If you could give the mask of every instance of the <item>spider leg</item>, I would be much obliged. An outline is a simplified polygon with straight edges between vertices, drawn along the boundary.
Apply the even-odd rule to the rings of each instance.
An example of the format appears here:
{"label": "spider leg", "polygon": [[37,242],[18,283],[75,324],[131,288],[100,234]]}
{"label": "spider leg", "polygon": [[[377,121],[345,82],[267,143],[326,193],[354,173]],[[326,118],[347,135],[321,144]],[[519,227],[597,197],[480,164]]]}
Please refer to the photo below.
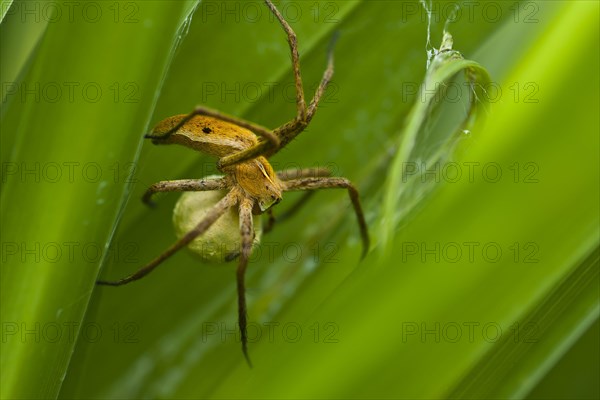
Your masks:
{"label": "spider leg", "polygon": [[262,228],[264,234],[268,233],[272,230],[276,220],[275,216],[274,216],[272,208],[267,209],[268,219],[266,223],[263,223]]}
{"label": "spider leg", "polygon": [[[319,102],[334,72],[333,49],[336,35],[332,41],[328,53],[328,64],[321,81],[310,104],[307,106],[304,96],[304,92],[300,69],[300,65],[296,34],[290,26],[270,0],[265,0],[266,5],[277,18],[286,34],[291,53],[296,92],[296,117],[275,130],[261,132],[253,130],[250,126],[242,125],[237,122],[246,123],[231,116],[227,121],[245,127],[267,139],[262,141],[250,148],[221,158],[218,163],[219,168],[230,166],[263,155],[269,157],[275,154],[304,130],[314,116]],[[267,132],[277,138],[277,144],[271,137],[266,135]],[[214,110],[212,116],[222,118]]]}
{"label": "spider leg", "polygon": [[312,190],[330,188],[343,188],[347,189],[356,215],[360,230],[363,246],[362,258],[365,257],[369,249],[370,242],[367,225],[364,217],[359,198],[359,194],[357,190],[349,180],[345,178],[331,177],[311,177],[307,178],[294,179],[287,181],[283,181],[284,191],[305,190]]}
{"label": "spider leg", "polygon": [[250,367],[252,367],[247,348],[247,311],[245,295],[245,273],[252,248],[254,232],[253,227],[252,209],[254,203],[249,197],[245,197],[240,201],[239,210],[239,217],[241,241],[241,251],[239,263],[237,270],[238,313],[238,320],[241,337],[243,353]]}
{"label": "spider leg", "polygon": [[297,120],[305,120],[307,115],[307,109],[304,97],[304,92],[300,69],[299,55],[297,43],[297,38],[295,33],[279,11],[270,0],[265,0],[266,5],[279,21],[286,34],[291,53],[296,92]]}
{"label": "spider leg", "polygon": [[[276,222],[282,222],[290,218],[300,210],[307,202],[314,193],[313,191],[307,192],[290,207],[276,218],[273,213],[272,208],[268,210],[269,217],[267,221],[263,226],[263,233],[266,234],[272,230]],[[330,169],[319,167],[314,168],[296,169],[290,169],[279,171],[277,173],[278,178],[283,181],[287,181],[295,179],[313,177],[329,177],[331,173]]]}
{"label": "spider leg", "polygon": [[265,0],[266,4],[279,21],[286,34],[291,53],[296,92],[296,102],[297,114],[295,118],[273,131],[278,136],[281,142],[279,146],[269,149],[264,153],[268,158],[276,153],[302,132],[311,120],[315,113],[319,102],[334,72],[333,49],[337,35],[334,36],[328,51],[328,64],[321,81],[308,108],[304,96],[304,92],[300,69],[300,65],[296,34],[291,27],[270,0]]}
{"label": "spider leg", "polygon": [[308,107],[307,116],[309,122],[315,114],[318,104],[328,85],[333,75],[334,71],[334,60],[333,51],[337,40],[339,36],[339,32],[335,32],[329,44],[327,56],[327,65],[326,69],[323,74],[320,84],[317,88],[312,100]]}
{"label": "spider leg", "polygon": [[[268,215],[267,221],[263,224],[262,229],[262,234],[267,234],[271,232],[276,222],[280,223],[294,216],[307,202],[314,193],[315,192],[310,191],[305,193],[304,193],[302,197],[297,200],[292,206],[287,209],[280,215],[276,218],[273,212],[273,208],[269,208],[266,212]],[[235,252],[230,254],[226,257],[226,261],[231,261],[238,257],[240,253],[239,252]]]}
{"label": "spider leg", "polygon": [[150,186],[142,197],[142,201],[148,206],[153,207],[156,205],[152,200],[152,196],[156,193],[161,192],[184,191],[207,191],[227,189],[228,185],[226,178],[219,178],[217,179],[187,179],[163,181],[158,182]]}
{"label": "spider leg", "polygon": [[134,273],[124,278],[114,281],[109,281],[99,280],[95,282],[100,285],[119,286],[124,285],[133,281],[140,279],[151,272],[155,268],[179,250],[191,242],[198,236],[202,234],[221,216],[231,207],[236,203],[238,194],[232,190],[227,195],[214,205],[212,209],[207,214],[204,219],[197,224],[194,228],[165,251],[149,263],[144,266]]}
{"label": "spider leg", "polygon": [[312,177],[327,177],[331,175],[331,171],[327,168],[317,167],[316,168],[294,169],[288,169],[277,172],[277,175],[280,180],[286,181],[294,179]]}

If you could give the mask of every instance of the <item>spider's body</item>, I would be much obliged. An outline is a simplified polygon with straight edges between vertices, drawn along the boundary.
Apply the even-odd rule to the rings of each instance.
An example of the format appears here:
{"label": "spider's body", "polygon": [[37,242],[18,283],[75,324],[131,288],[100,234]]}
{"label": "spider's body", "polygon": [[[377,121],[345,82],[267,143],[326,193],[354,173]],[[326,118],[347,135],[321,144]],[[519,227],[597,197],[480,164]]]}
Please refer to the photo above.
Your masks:
{"label": "spider's body", "polygon": [[119,286],[142,278],[164,261],[202,234],[230,208],[237,207],[239,215],[240,235],[239,263],[237,270],[238,316],[244,354],[250,364],[247,352],[246,310],[244,277],[254,238],[253,215],[268,211],[270,218],[262,233],[270,232],[275,220],[270,208],[281,200],[283,191],[308,191],[281,219],[294,213],[315,189],[340,188],[347,190],[357,218],[363,243],[363,257],[369,249],[369,241],[367,227],[361,207],[358,192],[349,180],[330,176],[330,171],[321,168],[284,170],[276,173],[267,159],[274,155],[304,130],[314,116],[319,102],[333,74],[333,56],[331,48],[328,57],[328,65],[311,102],[306,105],[300,72],[296,36],[291,28],[270,0],[264,1],[279,21],[286,33],[291,52],[296,91],[296,118],[272,130],[256,124],[203,107],[198,107],[190,114],[170,117],[160,122],[146,137],[151,138],[154,144],[179,144],[218,157],[217,166],[225,175],[219,178],[191,179],[158,182],[150,187],[142,198],[145,203],[152,204],[151,198],[156,192],[225,190],[227,194],[214,204],[196,225],[163,253],[133,274],[117,281],[98,281],[98,284]]}
{"label": "spider's body", "polygon": [[[149,135],[155,144],[181,144],[212,156],[223,157],[239,151],[247,150],[258,144],[257,136],[250,131],[237,125],[210,116],[196,115],[192,119],[185,120],[188,115],[177,115],[166,119],[160,122]],[[282,196],[282,184],[268,161],[263,155],[256,158],[226,167],[220,169],[232,178],[226,182],[228,188],[235,184],[239,185],[243,193],[252,198],[257,207],[254,213],[261,213],[280,201]],[[180,125],[171,135],[166,134],[172,130]]]}

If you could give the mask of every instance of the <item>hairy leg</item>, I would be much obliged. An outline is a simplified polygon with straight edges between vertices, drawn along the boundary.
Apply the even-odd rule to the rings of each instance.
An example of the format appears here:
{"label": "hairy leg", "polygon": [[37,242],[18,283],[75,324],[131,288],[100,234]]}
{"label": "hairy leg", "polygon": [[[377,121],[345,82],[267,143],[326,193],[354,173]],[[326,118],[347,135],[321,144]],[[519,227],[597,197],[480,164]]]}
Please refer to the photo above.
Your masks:
{"label": "hairy leg", "polygon": [[308,178],[303,178],[286,181],[283,181],[284,191],[305,190],[311,190],[331,188],[342,188],[347,189],[356,215],[360,230],[363,246],[362,258],[365,257],[369,249],[370,241],[367,226],[359,199],[359,194],[357,190],[348,179],[344,178],[330,177],[312,177]]}
{"label": "hairy leg", "polygon": [[314,168],[296,169],[289,169],[276,172],[279,179],[285,181],[301,178],[316,177],[327,177],[331,175],[331,171],[327,168],[319,167]]}
{"label": "hairy leg", "polygon": [[163,181],[158,182],[150,186],[142,197],[142,201],[149,206],[153,207],[155,204],[152,200],[152,196],[156,193],[161,192],[184,191],[207,191],[227,189],[228,183],[226,178],[217,178],[215,179],[187,179]]}
{"label": "hairy leg", "polygon": [[277,128],[273,132],[280,140],[279,146],[265,149],[263,154],[267,157],[274,155],[304,130],[315,114],[318,104],[334,72],[333,53],[333,47],[336,37],[332,41],[328,53],[328,64],[321,81],[310,104],[307,107],[305,99],[303,86],[300,69],[300,60],[296,34],[279,11],[270,0],[264,0],[267,6],[278,20],[286,34],[291,54],[296,93],[296,117],[292,120]]}
{"label": "hairy leg", "polygon": [[[266,234],[272,230],[276,222],[282,222],[294,216],[307,202],[314,193],[315,192],[308,191],[290,207],[277,217],[276,218],[271,207],[268,211],[268,218],[266,222],[263,226],[263,233]],[[277,173],[278,178],[283,181],[288,181],[293,179],[313,177],[327,177],[331,175],[331,171],[329,169],[321,167],[315,167],[317,168],[294,169],[290,169],[279,171]]]}
{"label": "hairy leg", "polygon": [[195,239],[195,238],[203,233],[221,216],[231,207],[236,203],[238,194],[232,190],[211,209],[202,221],[199,222],[194,229],[189,232],[156,258],[136,272],[124,278],[114,281],[109,281],[99,280],[95,283],[101,285],[116,286],[120,286],[142,278],[153,270],[164,261]]}
{"label": "hairy leg", "polygon": [[[275,223],[280,223],[285,221],[289,219],[295,215],[308,201],[314,194],[313,190],[305,193],[281,214],[276,217],[273,212],[273,208],[269,208],[266,212],[268,216],[267,220],[263,223],[262,228],[262,234],[268,234],[273,230]],[[233,252],[226,256],[225,261],[229,262],[237,258],[241,254],[237,251]]]}
{"label": "hairy leg", "polygon": [[301,77],[299,55],[297,43],[297,38],[295,33],[279,11],[270,0],[264,0],[267,6],[279,21],[286,34],[291,53],[296,93],[296,97],[297,117],[303,120],[306,118],[307,107],[305,102],[303,85]]}
{"label": "hairy leg", "polygon": [[245,296],[245,273],[251,252],[254,236],[253,221],[252,214],[253,202],[249,197],[245,197],[240,201],[239,212],[239,217],[241,241],[241,251],[239,263],[237,270],[238,313],[238,320],[241,337],[243,353],[250,367],[252,367],[247,348],[247,310]]}

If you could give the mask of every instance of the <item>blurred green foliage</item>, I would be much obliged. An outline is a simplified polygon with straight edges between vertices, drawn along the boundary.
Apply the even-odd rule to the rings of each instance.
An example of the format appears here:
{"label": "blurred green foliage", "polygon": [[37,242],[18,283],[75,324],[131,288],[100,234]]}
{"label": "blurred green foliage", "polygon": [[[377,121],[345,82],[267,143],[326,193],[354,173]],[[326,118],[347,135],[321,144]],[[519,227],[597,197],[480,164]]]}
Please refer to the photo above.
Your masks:
{"label": "blurred green foliage", "polygon": [[[261,2],[90,2],[69,11],[70,4],[14,1],[0,25],[2,88],[2,208],[2,398],[455,398],[598,397],[598,338],[599,150],[598,2],[432,2],[430,19],[419,2],[383,1],[278,2],[297,34],[308,97],[322,76],[329,39],[339,30],[334,80],[309,128],[271,161],[277,169],[326,165],[360,187],[374,245],[367,259],[359,263],[360,239],[346,194],[332,190],[317,194],[297,217],[276,227],[255,255],[247,278],[253,370],[244,363],[236,333],[235,264],[203,265],[183,251],[144,280],[121,288],[95,288],[95,279],[123,277],[151,259],[175,239],[170,214],[177,195],[160,196],[157,210],[146,209],[138,200],[147,186],[159,180],[200,177],[216,172],[213,159],[181,147],[156,147],[141,139],[154,122],[203,104],[274,128],[294,115],[292,78],[286,38]],[[414,153],[403,163],[391,164],[402,142],[410,110],[423,99],[418,89],[425,76],[428,50],[439,47],[445,25],[454,38],[454,49],[486,68],[492,78],[483,115],[463,138],[445,145],[466,115],[470,92],[461,76],[444,81],[444,93],[417,134]],[[383,200],[397,189],[403,193],[396,215],[383,212]],[[290,194],[275,210],[279,214],[298,197]],[[431,154],[442,151],[439,164],[428,165]],[[390,251],[381,251],[382,232],[389,239]],[[401,177],[395,186],[389,176]]]}

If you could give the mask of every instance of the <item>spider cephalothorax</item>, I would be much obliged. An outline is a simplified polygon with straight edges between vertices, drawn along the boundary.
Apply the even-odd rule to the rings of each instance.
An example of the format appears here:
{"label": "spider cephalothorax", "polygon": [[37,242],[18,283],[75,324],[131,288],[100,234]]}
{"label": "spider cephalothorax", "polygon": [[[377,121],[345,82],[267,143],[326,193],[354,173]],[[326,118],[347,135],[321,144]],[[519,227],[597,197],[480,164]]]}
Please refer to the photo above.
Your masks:
{"label": "spider cephalothorax", "polygon": [[[282,193],[286,191],[309,191],[326,188],[347,188],[360,228],[364,256],[370,247],[367,228],[356,188],[346,178],[330,177],[330,172],[323,168],[295,169],[275,172],[267,159],[275,154],[303,131],[313,117],[319,102],[333,74],[333,54],[330,48],[327,67],[311,102],[306,105],[300,71],[296,37],[294,32],[270,0],[264,1],[279,21],[286,33],[291,52],[296,91],[296,118],[271,131],[259,125],[203,107],[197,107],[192,113],[170,117],[160,122],[146,137],[152,139],[153,144],[180,144],[219,158],[216,166],[225,174],[219,178],[189,179],[158,182],[150,187],[142,198],[145,203],[150,204],[152,195],[158,192],[223,190],[227,193],[209,209],[202,220],[163,253],[133,274],[117,281],[97,281],[101,285],[120,286],[139,279],[146,275],[166,259],[204,233],[230,208],[238,207],[241,245],[235,256],[240,256],[237,271],[238,315],[244,355],[250,364],[247,350],[246,311],[244,277],[254,238],[253,215],[269,211],[269,220],[264,232],[271,230],[275,219],[270,211],[282,198]],[[292,214],[307,198],[306,194],[286,215]]]}

